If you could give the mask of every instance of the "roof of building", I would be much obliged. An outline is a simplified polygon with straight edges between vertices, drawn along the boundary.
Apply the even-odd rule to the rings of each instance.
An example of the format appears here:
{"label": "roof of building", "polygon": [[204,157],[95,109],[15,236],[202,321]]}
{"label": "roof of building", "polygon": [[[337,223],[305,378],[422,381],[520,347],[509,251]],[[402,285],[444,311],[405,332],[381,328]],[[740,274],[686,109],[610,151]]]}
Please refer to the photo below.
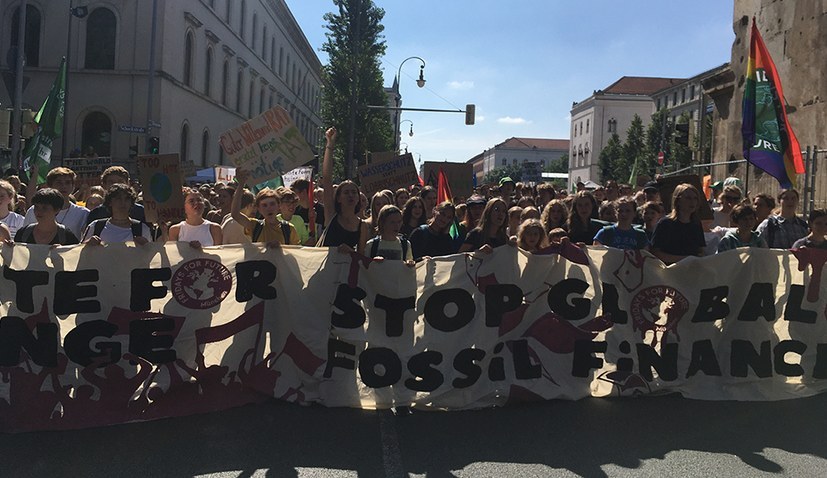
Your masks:
{"label": "roof of building", "polygon": [[631,76],[624,76],[609,86],[602,90],[602,93],[640,95],[650,95],[656,92],[683,82],[687,79],[673,78],[639,77]]}
{"label": "roof of building", "polygon": [[512,137],[501,143],[495,146],[495,148],[501,147],[505,148],[522,149],[539,149],[562,150],[568,150],[570,142],[568,139],[524,138]]}

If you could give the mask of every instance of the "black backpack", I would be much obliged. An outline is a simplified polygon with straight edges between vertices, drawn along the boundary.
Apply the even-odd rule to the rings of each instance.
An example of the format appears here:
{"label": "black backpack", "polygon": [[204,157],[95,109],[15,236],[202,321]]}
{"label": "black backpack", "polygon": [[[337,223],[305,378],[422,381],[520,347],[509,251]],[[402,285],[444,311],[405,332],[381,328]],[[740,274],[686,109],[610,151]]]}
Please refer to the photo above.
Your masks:
{"label": "black backpack", "polygon": [[[375,257],[378,253],[381,237],[378,235],[373,238],[373,241],[371,246],[370,257]],[[402,236],[398,236],[398,239],[400,242],[402,250],[402,255],[401,260],[405,261],[406,255],[407,257],[408,241]]]}
{"label": "black backpack", "polygon": [[[26,226],[19,230],[17,236],[19,233],[20,237],[16,242],[22,243],[34,243],[29,241],[33,238],[33,232],[35,224],[31,224]],[[67,238],[66,234],[67,228],[61,224],[58,224],[58,227],[56,235],[59,244],[64,244]]]}
{"label": "black backpack", "polygon": [[[288,222],[283,220],[279,222],[284,239],[283,244],[290,245],[291,228],[291,224]],[[251,238],[251,242],[257,242],[260,236],[263,231],[264,225],[264,221],[255,220],[256,223],[253,230]]]}
{"label": "black backpack", "polygon": [[[94,220],[92,224],[93,230],[93,235],[99,237],[106,225],[110,218]],[[143,230],[143,223],[137,220],[130,218],[131,228],[133,237],[142,236]]]}

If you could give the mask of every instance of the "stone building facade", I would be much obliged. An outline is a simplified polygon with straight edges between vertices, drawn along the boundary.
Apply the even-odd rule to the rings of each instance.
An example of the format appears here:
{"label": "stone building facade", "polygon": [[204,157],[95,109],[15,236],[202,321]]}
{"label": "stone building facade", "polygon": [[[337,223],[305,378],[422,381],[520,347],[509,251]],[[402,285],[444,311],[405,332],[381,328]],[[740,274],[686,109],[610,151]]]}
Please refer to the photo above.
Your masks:
{"label": "stone building facade", "polygon": [[[827,131],[823,126],[827,120],[827,80],[823,55],[827,48],[827,3],[817,0],[798,0],[794,2],[778,0],[735,0],[733,20],[734,39],[730,68],[702,82],[705,92],[715,102],[712,153],[714,163],[743,160],[743,148],[741,132],[743,91],[749,48],[751,21],[753,17],[778,70],[784,91],[788,116],[802,148],[817,146],[823,150],[827,144]],[[816,206],[827,207],[827,164],[822,159],[826,156],[821,152],[818,165],[820,172],[816,174],[816,186],[812,193]],[[778,182],[755,168],[750,168],[749,189],[755,192],[777,192]],[[735,163],[730,165],[713,168],[712,174],[716,179],[731,175],[747,180],[747,172],[744,163]],[[798,186],[803,189],[803,175]]]}
{"label": "stone building facade", "polygon": [[[114,0],[74,0],[74,7],[82,3],[88,14],[82,18],[69,15],[69,0],[29,0],[27,11],[27,84],[23,94],[23,105],[36,110],[47,95],[63,55],[69,57],[67,150],[78,149],[117,159],[127,159],[131,150],[146,151],[146,135],[119,131],[124,126],[146,127],[149,119],[161,125],[151,133],[159,138],[161,152],[180,152],[182,159],[191,161],[197,166],[219,165],[226,161],[217,143],[221,133],[275,105],[284,106],[314,150],[324,140],[320,115],[321,63],[283,0],[158,0],[154,92],[148,116],[147,107],[152,1]],[[18,0],[0,0],[0,51],[5,52],[16,43]],[[0,88],[0,102],[6,107],[13,102],[9,82]],[[0,59],[0,73],[8,74],[13,67],[4,54]],[[65,155],[57,139],[52,161]]]}

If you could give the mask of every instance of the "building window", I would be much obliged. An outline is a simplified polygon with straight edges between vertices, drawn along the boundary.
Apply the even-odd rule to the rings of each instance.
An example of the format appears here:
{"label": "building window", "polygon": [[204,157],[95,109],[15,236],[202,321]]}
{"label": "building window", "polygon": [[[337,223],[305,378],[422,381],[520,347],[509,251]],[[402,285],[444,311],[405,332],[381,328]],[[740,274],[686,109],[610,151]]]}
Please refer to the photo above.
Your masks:
{"label": "building window", "polygon": [[684,87],[681,92],[681,102],[682,104],[686,102],[686,90]]}
{"label": "building window", "polygon": [[262,86],[260,93],[259,102],[259,114],[263,113],[264,112],[266,103],[265,102],[265,88]]}
{"label": "building window", "polygon": [[98,156],[109,157],[111,152],[111,141],[112,123],[108,116],[101,112],[92,112],[85,117],[82,124],[82,151],[86,154],[94,154]]}
{"label": "building window", "polygon": [[517,159],[512,159],[512,166],[516,166],[518,161]]}
{"label": "building window", "polygon": [[695,91],[695,85],[690,85],[690,100],[694,100],[696,92]]}
{"label": "building window", "polygon": [[[40,11],[35,7],[31,5],[27,5],[26,10],[26,23],[24,43],[26,66],[31,66],[35,67],[39,66],[39,52],[41,17]],[[20,10],[17,6],[12,17],[10,45],[15,48],[18,44],[19,30],[19,16]]]}
{"label": "building window", "polygon": [[188,157],[189,135],[189,127],[187,123],[184,123],[181,130],[180,142],[179,157],[182,162],[187,161]]}
{"label": "building window", "polygon": [[202,143],[201,166],[207,166],[209,159],[209,131],[205,129],[202,134]]}
{"label": "building window", "polygon": [[589,132],[590,126],[590,121],[591,120],[587,119],[586,124],[586,134],[590,133]]}
{"label": "building window", "polygon": [[258,29],[258,18],[255,12],[252,18],[252,35],[250,43],[250,46],[254,53],[256,50],[257,35]]}
{"label": "building window", "polygon": [[115,66],[115,57],[117,22],[114,13],[107,8],[97,8],[89,15],[86,26],[85,68],[90,69],[95,69],[112,70]]}
{"label": "building window", "polygon": [[267,34],[267,26],[263,24],[263,31],[261,39],[261,44],[262,58],[266,60],[267,56],[266,52],[267,40],[268,35]]}
{"label": "building window", "polygon": [[245,34],[245,28],[246,6],[246,0],[241,0],[240,9],[240,19],[239,34],[243,41]]}
{"label": "building window", "polygon": [[274,96],[272,92],[271,92],[269,96],[269,99],[268,108],[273,108],[274,104]]}
{"label": "building window", "polygon": [[275,37],[272,37],[271,41],[270,60],[270,67],[271,71],[275,72],[276,65],[275,60],[275,49],[276,51]]}
{"label": "building window", "polygon": [[583,125],[582,120],[579,124],[579,134],[582,135],[583,133]]}
{"label": "building window", "polygon": [[506,167],[507,165],[507,159],[503,158],[502,161],[502,167]]}
{"label": "building window", "polygon": [[238,71],[237,79],[236,104],[236,108],[235,108],[238,113],[241,113],[242,98],[243,70],[241,70]]}
{"label": "building window", "polygon": [[617,133],[617,123],[616,119],[612,118],[608,120],[608,132],[611,133]]}
{"label": "building window", "polygon": [[279,69],[278,73],[280,77],[283,77],[284,63],[284,56],[283,47],[279,47]]}
{"label": "building window", "polygon": [[188,31],[186,35],[185,41],[184,64],[183,82],[187,86],[192,87],[192,68],[193,60],[194,38],[193,33]]}
{"label": "building window", "polygon": [[228,25],[230,24],[231,20],[232,4],[232,0],[226,0],[225,20]]}
{"label": "building window", "polygon": [[206,96],[211,96],[211,79],[212,71],[213,55],[213,51],[211,47],[207,49],[205,61],[205,75],[204,92]]}
{"label": "building window", "polygon": [[658,98],[657,103],[657,110],[660,110],[661,108],[661,98]]}
{"label": "building window", "polygon": [[254,113],[253,104],[254,106],[254,85],[255,80],[251,79],[249,86],[248,107],[248,117],[253,117]]}
{"label": "building window", "polygon": [[672,102],[673,106],[678,104],[677,101],[677,96],[678,94],[676,90],[673,94],[673,98]]}
{"label": "building window", "polygon": [[222,92],[221,101],[224,106],[228,106],[228,99],[229,77],[229,65],[227,60],[225,60],[223,65],[222,78]]}

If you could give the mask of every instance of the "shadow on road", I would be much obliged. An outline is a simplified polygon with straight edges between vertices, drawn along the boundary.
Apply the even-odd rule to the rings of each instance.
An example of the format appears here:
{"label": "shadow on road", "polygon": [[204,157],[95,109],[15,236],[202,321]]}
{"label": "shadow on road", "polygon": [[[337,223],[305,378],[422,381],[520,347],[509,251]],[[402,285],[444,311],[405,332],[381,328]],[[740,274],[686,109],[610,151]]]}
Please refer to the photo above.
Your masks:
{"label": "shadow on road", "polygon": [[[406,418],[391,418],[398,440],[403,471],[435,477],[453,476],[451,472],[478,462],[542,464],[586,476],[605,476],[601,467],[608,464],[634,470],[646,459],[663,459],[672,451],[687,450],[734,455],[758,472],[783,472],[782,466],[761,456],[764,448],[775,448],[792,453],[827,458],[827,446],[821,436],[827,425],[827,395],[780,402],[708,402],[687,400],[674,395],[629,400],[588,399],[575,402],[555,401],[506,408],[461,412],[418,412]],[[0,436],[3,476],[188,476],[243,470],[242,476],[250,476],[254,470],[268,469],[267,477],[296,476],[298,467],[352,470],[365,477],[386,476],[379,422],[388,412],[303,407],[273,401],[206,415],[67,432],[43,432]]]}

